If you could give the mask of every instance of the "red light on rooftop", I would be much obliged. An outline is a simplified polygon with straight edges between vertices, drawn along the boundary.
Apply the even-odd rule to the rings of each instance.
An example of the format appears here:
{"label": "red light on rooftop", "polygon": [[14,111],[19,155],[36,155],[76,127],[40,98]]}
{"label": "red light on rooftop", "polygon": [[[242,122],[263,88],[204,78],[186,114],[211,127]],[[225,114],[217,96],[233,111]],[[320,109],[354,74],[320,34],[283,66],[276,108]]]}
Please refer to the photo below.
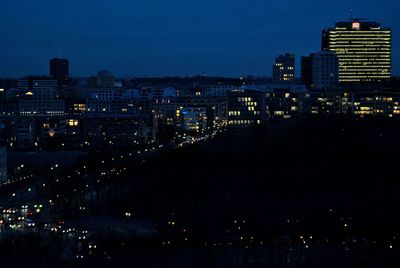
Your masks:
{"label": "red light on rooftop", "polygon": [[353,22],[352,25],[352,29],[360,29],[360,22]]}

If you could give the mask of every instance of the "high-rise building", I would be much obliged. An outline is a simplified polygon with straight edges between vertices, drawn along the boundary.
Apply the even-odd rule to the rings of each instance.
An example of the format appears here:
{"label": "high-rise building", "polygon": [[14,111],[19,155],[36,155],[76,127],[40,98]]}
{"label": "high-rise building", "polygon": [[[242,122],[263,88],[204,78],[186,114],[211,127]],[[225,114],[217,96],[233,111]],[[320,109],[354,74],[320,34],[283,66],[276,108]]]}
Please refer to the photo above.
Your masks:
{"label": "high-rise building", "polygon": [[313,74],[312,67],[312,59],[314,55],[315,54],[311,54],[308,56],[301,57],[301,80],[303,84],[307,86],[307,88],[311,88],[312,86],[313,81],[312,72]]}
{"label": "high-rise building", "polygon": [[342,83],[373,83],[387,81],[391,78],[391,28],[382,28],[380,22],[375,22],[365,21],[358,19],[352,19],[351,21],[343,22],[337,22],[334,28],[323,30],[322,39],[322,46],[323,50],[331,50],[337,54],[339,61],[339,81]]}
{"label": "high-rise building", "polygon": [[64,84],[68,82],[69,76],[69,62],[67,59],[63,58],[54,58],[50,60],[50,74],[53,78],[57,79],[60,84]]}
{"label": "high-rise building", "polygon": [[334,87],[338,84],[339,80],[339,68],[338,57],[334,52],[325,50],[320,52],[313,55],[312,60],[312,70],[313,88],[318,89],[325,89]]}
{"label": "high-rise building", "polygon": [[295,57],[293,54],[287,53],[284,55],[280,55],[275,59],[275,63],[273,66],[273,81],[276,82],[293,82],[295,78]]}
{"label": "high-rise building", "polygon": [[105,70],[100,70],[102,71],[98,71],[97,78],[97,86],[99,87],[103,87],[108,88],[115,87],[115,77],[109,72]]}

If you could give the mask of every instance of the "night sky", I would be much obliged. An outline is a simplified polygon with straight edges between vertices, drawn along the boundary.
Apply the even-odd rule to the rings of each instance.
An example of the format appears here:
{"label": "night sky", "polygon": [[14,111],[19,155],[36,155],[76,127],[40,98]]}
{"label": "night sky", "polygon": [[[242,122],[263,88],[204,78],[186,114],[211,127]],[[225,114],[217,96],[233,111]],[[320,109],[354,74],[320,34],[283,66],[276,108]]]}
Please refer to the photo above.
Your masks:
{"label": "night sky", "polygon": [[393,75],[400,75],[400,51],[399,47],[400,31],[399,0],[336,0],[332,1],[310,0],[306,1],[290,0],[168,0],[0,0],[0,77],[18,77],[30,74],[40,75],[48,73],[48,60],[55,55],[56,47],[60,57],[63,50],[66,57],[71,60],[71,76],[90,76],[100,69],[106,69],[118,76],[158,76],[193,75],[205,72],[209,75],[239,76],[250,75],[271,76],[271,66],[276,55],[280,53],[293,52],[296,56],[298,75],[300,56],[320,50],[321,29],[333,26],[335,22],[350,18],[349,8],[354,8],[354,16],[382,21],[383,25],[393,28]]}

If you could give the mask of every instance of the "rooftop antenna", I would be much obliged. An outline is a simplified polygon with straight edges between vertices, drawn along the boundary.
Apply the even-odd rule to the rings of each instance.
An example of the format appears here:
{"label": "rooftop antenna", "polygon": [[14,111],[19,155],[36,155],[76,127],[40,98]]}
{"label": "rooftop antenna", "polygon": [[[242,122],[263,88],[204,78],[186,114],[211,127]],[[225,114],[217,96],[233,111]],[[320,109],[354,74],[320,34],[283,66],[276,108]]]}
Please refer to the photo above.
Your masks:
{"label": "rooftop antenna", "polygon": [[353,10],[354,9],[350,8],[350,19],[353,20],[354,19],[353,14]]}

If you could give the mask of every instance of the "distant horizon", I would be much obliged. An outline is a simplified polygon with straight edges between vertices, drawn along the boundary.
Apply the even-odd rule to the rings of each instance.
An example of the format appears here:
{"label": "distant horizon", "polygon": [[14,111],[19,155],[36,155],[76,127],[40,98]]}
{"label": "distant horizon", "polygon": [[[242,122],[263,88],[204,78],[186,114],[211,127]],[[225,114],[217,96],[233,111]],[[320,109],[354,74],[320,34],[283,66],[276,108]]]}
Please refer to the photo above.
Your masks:
{"label": "distant horizon", "polygon": [[[156,79],[179,78],[193,78],[200,77],[203,75],[199,74],[191,74],[183,76],[184,75],[176,75],[154,76],[137,76],[133,75],[121,76],[116,76],[116,75],[112,73],[112,74],[115,78],[116,79],[127,79],[125,78],[134,79]],[[250,78],[248,77],[259,79],[273,79],[273,77],[271,76],[264,76],[254,75],[250,74],[242,76],[232,76],[212,75],[208,75],[207,73],[206,78],[215,78],[213,79],[222,78],[231,79]],[[29,75],[25,75],[18,77],[0,77],[0,79],[9,79],[16,80],[28,77],[46,77],[51,78],[51,76],[49,75],[41,74],[43,75],[30,74]],[[88,76],[70,76],[70,78],[75,79],[83,79],[87,78],[96,77],[96,73]],[[391,78],[400,78],[400,75],[392,75]],[[301,79],[301,77],[295,77],[295,81]]]}

